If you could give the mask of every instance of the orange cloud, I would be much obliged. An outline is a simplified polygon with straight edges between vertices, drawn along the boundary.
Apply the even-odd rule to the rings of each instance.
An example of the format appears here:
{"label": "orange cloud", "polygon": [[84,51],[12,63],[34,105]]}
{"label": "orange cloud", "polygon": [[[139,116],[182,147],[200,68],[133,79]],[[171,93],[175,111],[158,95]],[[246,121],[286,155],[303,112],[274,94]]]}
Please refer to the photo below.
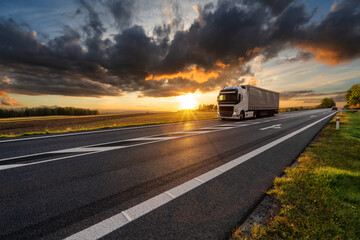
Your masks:
{"label": "orange cloud", "polygon": [[254,54],[256,55],[262,52],[262,49],[258,47],[254,47],[256,48],[247,51],[246,54],[248,56],[250,56]]}
{"label": "orange cloud", "polygon": [[306,50],[307,51],[313,53],[315,56],[316,61],[321,62],[327,64],[331,66],[337,65],[341,63],[349,62],[351,60],[348,56],[344,56],[339,50],[333,49],[330,47],[318,47],[304,44],[300,44],[299,47]]}
{"label": "orange cloud", "polygon": [[194,5],[193,7],[194,11],[198,14],[200,13],[199,5]]}
{"label": "orange cloud", "polygon": [[192,65],[188,71],[179,72],[174,74],[153,75],[151,74],[146,77],[145,80],[154,80],[169,79],[182,78],[192,80],[201,83],[208,81],[210,79],[214,79],[218,78],[223,69],[230,66],[219,61],[217,61],[216,64],[220,69],[213,70],[207,71],[203,68],[199,68],[195,65]]}
{"label": "orange cloud", "polygon": [[10,84],[11,80],[7,77],[6,78],[6,75],[2,81],[3,83]]}
{"label": "orange cloud", "polygon": [[16,99],[11,97],[8,97],[7,93],[3,91],[0,91],[0,105],[11,106],[19,106],[23,105]]}
{"label": "orange cloud", "polygon": [[246,84],[252,85],[256,86],[258,82],[259,81],[255,78],[254,77],[250,78],[249,81],[248,79]]}

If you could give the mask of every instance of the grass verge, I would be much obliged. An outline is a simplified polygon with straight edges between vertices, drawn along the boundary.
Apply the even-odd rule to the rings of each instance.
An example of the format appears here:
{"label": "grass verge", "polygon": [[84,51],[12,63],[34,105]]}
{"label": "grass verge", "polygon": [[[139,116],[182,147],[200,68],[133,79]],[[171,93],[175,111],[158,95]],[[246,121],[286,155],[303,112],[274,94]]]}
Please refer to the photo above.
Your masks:
{"label": "grass verge", "polygon": [[285,170],[286,177],[275,179],[274,186],[268,193],[276,198],[279,202],[281,207],[279,212],[274,216],[263,226],[255,224],[249,236],[245,236],[244,232],[239,228],[232,235],[233,239],[360,239],[360,112],[344,112],[341,121],[340,131],[335,131],[335,120],[331,121],[329,125],[323,130],[318,141],[310,145],[298,160],[299,164],[296,168],[289,168]]}

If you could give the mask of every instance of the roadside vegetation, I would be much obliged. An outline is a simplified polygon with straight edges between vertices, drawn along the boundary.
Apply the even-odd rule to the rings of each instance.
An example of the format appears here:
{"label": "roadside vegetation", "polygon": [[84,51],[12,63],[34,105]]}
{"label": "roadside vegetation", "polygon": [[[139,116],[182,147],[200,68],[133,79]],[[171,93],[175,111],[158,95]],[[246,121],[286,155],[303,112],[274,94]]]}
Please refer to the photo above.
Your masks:
{"label": "roadside vegetation", "polygon": [[285,170],[285,177],[276,178],[273,188],[268,193],[277,199],[280,205],[280,210],[263,226],[255,224],[250,235],[246,236],[240,227],[233,234],[233,239],[359,239],[360,233],[360,119],[360,112],[345,112],[341,117],[340,131],[335,130],[335,117],[322,132],[317,142],[311,144],[298,160],[299,163],[297,167]]}
{"label": "roadside vegetation", "polygon": [[198,107],[197,111],[215,111],[216,113],[217,109],[217,105],[213,104],[199,104]]}
{"label": "roadside vegetation", "polygon": [[360,83],[354,85],[350,88],[347,91],[345,95],[345,99],[347,102],[347,104],[343,107],[348,108],[359,108],[360,106]]}
{"label": "roadside vegetation", "polygon": [[68,107],[53,107],[55,108],[47,107],[37,107],[35,108],[17,108],[19,109],[14,108],[8,109],[0,108],[0,118],[26,117],[37,116],[46,116],[67,115],[72,115],[76,116],[87,115],[99,115],[99,111],[97,110],[93,110],[80,108]]}
{"label": "roadside vegetation", "polygon": [[191,121],[198,120],[212,119],[217,118],[217,112],[203,112],[188,110],[183,110],[178,112],[158,113],[145,113],[123,114],[88,116],[83,116],[75,117],[71,116],[59,118],[61,117],[56,118],[52,116],[46,117],[42,117],[22,118],[20,122],[18,118],[6,119],[0,120],[0,137],[9,137],[55,133],[80,131],[97,129],[101,129],[123,127],[145,125],[168,123]]}
{"label": "roadside vegetation", "polygon": [[279,112],[285,112],[298,111],[307,110],[318,109],[315,107],[290,107],[288,108],[281,108],[280,107]]}

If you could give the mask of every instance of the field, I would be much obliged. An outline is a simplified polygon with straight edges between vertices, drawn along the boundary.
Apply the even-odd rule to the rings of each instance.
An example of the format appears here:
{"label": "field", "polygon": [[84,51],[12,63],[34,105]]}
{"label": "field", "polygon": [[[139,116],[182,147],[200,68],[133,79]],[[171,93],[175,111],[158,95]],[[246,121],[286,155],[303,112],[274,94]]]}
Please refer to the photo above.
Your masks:
{"label": "field", "polygon": [[285,177],[277,178],[274,183],[274,187],[268,193],[279,202],[280,210],[263,226],[256,224],[252,230],[250,236],[240,228],[235,231],[232,237],[234,239],[359,239],[360,233],[360,129],[360,112],[345,112],[341,117],[340,131],[335,130],[335,120],[333,119],[330,123],[321,133],[318,141],[310,145],[298,160],[299,164],[294,168],[290,168],[285,171]]}
{"label": "field", "polygon": [[[91,116],[57,116],[35,117],[13,118],[8,118],[0,119],[0,137],[8,137],[26,135],[42,134],[62,132],[77,131],[95,129],[118,127],[122,127],[138,125],[168,123],[186,121],[191,121],[195,120],[195,111],[185,111],[162,113],[142,113],[120,114],[101,115]],[[217,117],[217,112],[196,112],[197,120],[212,119]]]}

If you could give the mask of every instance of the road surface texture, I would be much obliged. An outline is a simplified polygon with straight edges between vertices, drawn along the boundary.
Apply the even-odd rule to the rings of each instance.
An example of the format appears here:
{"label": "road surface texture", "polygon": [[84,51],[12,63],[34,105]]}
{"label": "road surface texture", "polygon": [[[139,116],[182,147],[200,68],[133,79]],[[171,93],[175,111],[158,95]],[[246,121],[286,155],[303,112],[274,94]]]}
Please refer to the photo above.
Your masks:
{"label": "road surface texture", "polygon": [[275,177],[280,175],[286,167],[290,165],[336,112],[328,110],[310,110],[308,111],[282,113],[273,117],[233,121],[210,120],[73,133],[4,139],[0,140],[0,239],[202,239],[226,239],[236,224],[240,224],[257,205],[271,185]]}

